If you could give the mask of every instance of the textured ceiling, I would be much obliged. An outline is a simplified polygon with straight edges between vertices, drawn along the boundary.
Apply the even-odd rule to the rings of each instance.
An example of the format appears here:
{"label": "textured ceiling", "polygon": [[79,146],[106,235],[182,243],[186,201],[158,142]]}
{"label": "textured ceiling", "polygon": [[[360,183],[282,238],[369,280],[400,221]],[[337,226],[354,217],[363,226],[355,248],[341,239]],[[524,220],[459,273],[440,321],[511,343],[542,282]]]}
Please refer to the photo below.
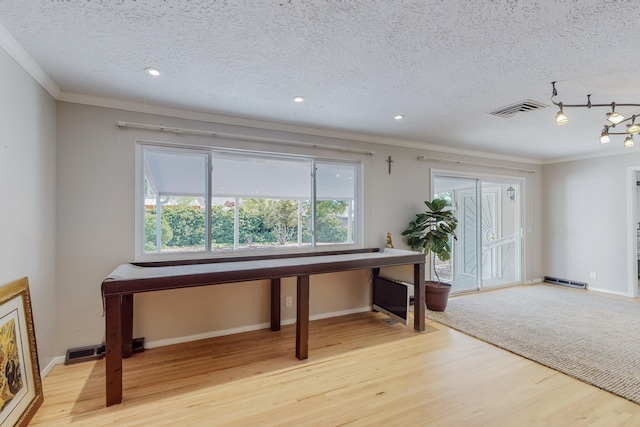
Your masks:
{"label": "textured ceiling", "polygon": [[[622,137],[613,138],[612,144],[601,146],[598,141],[606,110],[567,109],[570,123],[558,128],[553,120],[557,109],[550,103],[551,81],[558,81],[559,100],[569,103],[584,103],[589,93],[594,103],[640,103],[639,7],[636,0],[387,0],[231,0],[225,1],[203,0],[0,0],[0,23],[64,92],[99,96],[203,112],[348,132],[400,141],[543,160],[621,150]],[[503,119],[487,113],[526,98],[551,106]],[[163,75],[151,79],[143,69],[156,66]],[[299,105],[290,100],[298,94],[307,98]],[[405,114],[405,120],[393,120],[395,114]],[[618,108],[619,112],[631,114],[635,111]]]}

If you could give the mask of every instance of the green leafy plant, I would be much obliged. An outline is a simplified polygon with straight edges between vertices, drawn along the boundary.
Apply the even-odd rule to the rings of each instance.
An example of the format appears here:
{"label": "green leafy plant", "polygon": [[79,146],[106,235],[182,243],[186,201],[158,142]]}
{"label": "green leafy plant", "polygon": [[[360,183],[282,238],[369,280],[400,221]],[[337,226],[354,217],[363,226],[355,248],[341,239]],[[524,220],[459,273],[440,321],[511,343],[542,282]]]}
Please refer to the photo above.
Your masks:
{"label": "green leafy plant", "polygon": [[426,212],[416,214],[416,219],[410,222],[409,226],[401,234],[407,236],[408,243],[414,251],[418,251],[426,254],[433,253],[433,267],[434,273],[438,281],[440,281],[435,265],[435,257],[437,256],[440,260],[445,261],[449,260],[451,256],[451,247],[449,243],[449,238],[452,237],[457,240],[455,233],[458,221],[448,206],[448,202],[443,199],[434,199],[432,202],[424,201],[428,209]]}
{"label": "green leafy plant", "polygon": [[[156,223],[155,210],[151,210],[146,212],[145,213],[145,251],[151,252],[156,250]],[[173,231],[170,225],[164,217],[161,220],[161,241],[164,246],[173,238]]]}

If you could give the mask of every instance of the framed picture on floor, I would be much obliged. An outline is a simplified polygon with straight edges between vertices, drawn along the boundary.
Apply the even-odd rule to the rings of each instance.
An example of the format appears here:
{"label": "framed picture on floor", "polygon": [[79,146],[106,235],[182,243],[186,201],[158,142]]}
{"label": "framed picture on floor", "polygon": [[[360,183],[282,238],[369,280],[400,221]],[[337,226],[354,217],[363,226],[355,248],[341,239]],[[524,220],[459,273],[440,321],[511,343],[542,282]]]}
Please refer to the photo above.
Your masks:
{"label": "framed picture on floor", "polygon": [[0,426],[26,426],[42,403],[43,395],[36,345],[32,311],[28,281],[26,277],[0,287]]}

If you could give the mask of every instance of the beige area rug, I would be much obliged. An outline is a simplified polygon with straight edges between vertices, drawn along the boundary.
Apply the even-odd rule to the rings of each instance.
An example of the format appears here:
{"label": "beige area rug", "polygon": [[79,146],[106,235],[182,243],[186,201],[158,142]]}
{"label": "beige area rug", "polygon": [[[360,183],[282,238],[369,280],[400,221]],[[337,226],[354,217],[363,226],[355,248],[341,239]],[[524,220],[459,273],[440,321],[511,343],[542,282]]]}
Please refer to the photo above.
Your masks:
{"label": "beige area rug", "polygon": [[548,285],[527,285],[489,292],[450,298],[445,313],[426,311],[427,318],[465,333],[620,396],[640,404],[640,305],[632,302],[572,289]]}

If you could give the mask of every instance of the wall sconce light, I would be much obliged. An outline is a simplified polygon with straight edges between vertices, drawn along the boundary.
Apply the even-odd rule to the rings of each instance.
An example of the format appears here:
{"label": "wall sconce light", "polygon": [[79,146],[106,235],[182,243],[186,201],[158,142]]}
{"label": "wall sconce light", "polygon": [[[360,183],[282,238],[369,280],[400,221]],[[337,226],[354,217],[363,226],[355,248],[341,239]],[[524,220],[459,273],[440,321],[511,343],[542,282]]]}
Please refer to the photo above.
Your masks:
{"label": "wall sconce light", "polygon": [[516,200],[515,199],[515,189],[511,186],[509,186],[507,190],[506,190],[508,198],[512,201]]}
{"label": "wall sconce light", "polygon": [[[552,95],[551,100],[553,104],[559,107],[559,111],[556,115],[556,122],[559,126],[568,123],[568,118],[562,109],[566,108],[579,107],[591,109],[593,107],[606,107],[611,108],[610,112],[606,113],[605,118],[612,124],[608,125],[604,125],[604,129],[601,131],[600,142],[603,144],[610,142],[610,135],[627,135],[624,141],[625,148],[629,148],[635,146],[632,135],[640,132],[640,124],[635,124],[635,120],[637,115],[627,118],[615,111],[616,105],[626,107],[640,107],[640,104],[617,104],[613,102],[605,104],[592,104],[590,97],[591,95],[587,95],[587,104],[566,104],[562,102],[557,102],[553,99],[558,95],[555,85],[556,82],[552,82]],[[626,132],[612,132],[611,129],[618,125],[627,121],[631,121],[626,127]]]}

